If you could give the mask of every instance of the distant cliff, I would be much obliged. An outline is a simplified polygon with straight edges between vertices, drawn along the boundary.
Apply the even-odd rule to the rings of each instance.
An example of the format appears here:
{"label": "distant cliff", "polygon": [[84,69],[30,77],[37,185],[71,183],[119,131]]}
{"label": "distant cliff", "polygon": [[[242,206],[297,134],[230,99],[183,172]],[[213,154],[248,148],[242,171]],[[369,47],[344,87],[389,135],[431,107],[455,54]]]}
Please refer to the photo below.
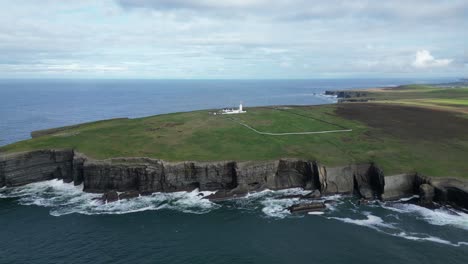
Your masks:
{"label": "distant cliff", "polygon": [[340,90],[336,91],[327,91],[326,90],[325,95],[331,96],[335,96],[338,98],[338,102],[367,102],[372,99],[368,98],[369,94],[369,93],[365,91],[346,90],[338,91]]}
{"label": "distant cliff", "polygon": [[367,199],[393,200],[419,193],[426,202],[433,201],[448,202],[468,209],[468,185],[466,181],[451,179],[428,178],[413,174],[406,174],[387,176],[373,163],[329,168],[321,165],[317,162],[297,159],[283,159],[272,161],[256,161],[238,162],[234,161],[214,162],[167,162],[162,160],[146,158],[117,158],[105,160],[94,160],[72,150],[39,150],[28,152],[9,154],[0,154],[0,186],[13,187],[35,182],[53,179],[62,179],[66,182],[72,182],[76,185],[83,184],[83,192],[105,193],[111,191],[135,193],[143,195],[158,192],[190,191],[197,188],[201,190],[219,191],[218,198],[227,197],[265,189],[283,189],[297,187],[313,190],[318,190],[323,194],[354,194]]}

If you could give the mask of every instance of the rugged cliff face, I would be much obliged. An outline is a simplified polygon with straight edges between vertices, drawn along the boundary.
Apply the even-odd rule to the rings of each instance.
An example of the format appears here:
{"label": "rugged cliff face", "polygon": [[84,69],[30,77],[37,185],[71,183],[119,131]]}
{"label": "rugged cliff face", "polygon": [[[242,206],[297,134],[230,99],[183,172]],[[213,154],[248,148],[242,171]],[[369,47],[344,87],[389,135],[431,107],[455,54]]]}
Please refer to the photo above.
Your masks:
{"label": "rugged cliff face", "polygon": [[315,162],[296,159],[284,159],[273,161],[257,161],[239,162],[231,161],[209,162],[168,162],[156,159],[144,158],[117,158],[105,160],[94,160],[71,150],[41,150],[29,152],[10,154],[0,154],[0,186],[12,187],[39,181],[54,179],[62,179],[66,182],[73,182],[77,185],[83,184],[83,191],[96,193],[125,192],[130,196],[160,192],[187,191],[195,189],[214,191],[218,190],[225,197],[265,189],[281,189],[297,187],[319,191],[323,194],[353,194],[366,199],[374,199],[393,200],[419,193],[425,203],[435,201],[446,202],[468,208],[468,184],[464,181],[452,179],[432,179],[414,174],[406,174],[387,176],[374,164],[363,164],[329,168]]}
{"label": "rugged cliff face", "polygon": [[72,150],[40,150],[37,151],[0,155],[0,187],[5,186],[9,187],[14,186],[18,186],[34,182],[48,180],[56,178],[59,179],[63,179],[68,182],[73,172],[72,160],[74,155]]}
{"label": "rugged cliff face", "polygon": [[176,163],[146,158],[121,158],[101,161],[88,160],[83,163],[83,176],[84,190],[90,192],[105,192],[110,190],[123,191],[138,191],[142,193],[183,191],[198,188],[203,191],[226,190],[235,193],[243,193],[267,188],[278,189],[297,187],[312,187],[312,176],[311,163],[299,160],[285,160],[261,162],[244,162],[238,163],[233,161],[217,162],[181,162]]}

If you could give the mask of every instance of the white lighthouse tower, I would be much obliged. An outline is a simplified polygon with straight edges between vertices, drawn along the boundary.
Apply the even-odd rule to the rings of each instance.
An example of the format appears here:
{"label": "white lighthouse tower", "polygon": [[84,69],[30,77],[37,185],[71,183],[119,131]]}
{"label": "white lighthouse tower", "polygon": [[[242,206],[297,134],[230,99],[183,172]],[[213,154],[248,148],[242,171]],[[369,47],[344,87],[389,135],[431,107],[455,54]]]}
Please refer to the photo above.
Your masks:
{"label": "white lighthouse tower", "polygon": [[239,108],[237,109],[232,109],[226,108],[222,110],[221,109],[221,114],[236,114],[245,113],[247,112],[243,110],[242,100],[239,105]]}

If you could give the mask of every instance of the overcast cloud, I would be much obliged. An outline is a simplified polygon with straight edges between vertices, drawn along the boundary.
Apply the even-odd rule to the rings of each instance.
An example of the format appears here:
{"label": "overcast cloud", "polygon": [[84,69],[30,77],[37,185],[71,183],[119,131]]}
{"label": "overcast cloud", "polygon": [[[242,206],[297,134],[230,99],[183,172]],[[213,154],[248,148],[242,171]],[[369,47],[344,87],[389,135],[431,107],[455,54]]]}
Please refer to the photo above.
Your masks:
{"label": "overcast cloud", "polygon": [[106,0],[99,1],[89,0],[65,1],[61,0],[0,0],[0,78],[15,78],[19,77],[44,78],[66,77],[71,78],[315,78],[342,77],[467,77],[468,19],[468,0],[435,1],[431,0],[357,1],[332,0],[324,1],[298,0],[294,1],[280,0]]}

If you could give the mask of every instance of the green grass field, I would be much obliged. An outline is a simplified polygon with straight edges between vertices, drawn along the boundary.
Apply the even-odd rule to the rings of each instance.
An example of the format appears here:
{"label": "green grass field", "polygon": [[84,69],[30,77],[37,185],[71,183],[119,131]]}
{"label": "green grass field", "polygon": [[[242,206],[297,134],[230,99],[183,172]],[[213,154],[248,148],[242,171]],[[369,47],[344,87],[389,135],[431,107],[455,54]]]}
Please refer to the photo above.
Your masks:
{"label": "green grass field", "polygon": [[[446,96],[432,97],[433,93],[440,93],[440,88],[424,87],[378,92],[383,99],[389,93],[386,98],[389,102],[407,100],[412,106],[376,103],[350,103],[316,106],[286,106],[274,108],[268,107],[248,108],[246,114],[228,116],[261,131],[280,133],[329,130],[352,129],[352,132],[322,134],[274,136],[258,134],[223,115],[211,115],[209,110],[169,114],[133,119],[119,119],[92,123],[61,129],[46,135],[1,147],[0,152],[16,152],[36,149],[57,148],[72,148],[94,158],[101,159],[116,157],[151,157],[172,161],[195,160],[203,161],[216,160],[269,160],[281,158],[299,158],[317,160],[328,166],[337,166],[353,163],[375,161],[389,174],[417,171],[432,176],[449,176],[468,177],[468,115],[462,112],[435,110],[415,103],[455,105],[457,109],[466,107],[465,90],[458,91],[450,90],[451,98]],[[412,98],[406,98],[401,94],[411,94]],[[428,93],[432,96],[426,97],[421,95]],[[453,98],[453,94],[464,95]]]}
{"label": "green grass field", "polygon": [[410,104],[429,107],[431,106],[444,108],[455,111],[462,111],[468,114],[468,91],[468,87],[441,87],[426,85],[406,85],[391,89],[384,89],[369,91],[364,98],[379,102],[401,103],[408,105]]}

